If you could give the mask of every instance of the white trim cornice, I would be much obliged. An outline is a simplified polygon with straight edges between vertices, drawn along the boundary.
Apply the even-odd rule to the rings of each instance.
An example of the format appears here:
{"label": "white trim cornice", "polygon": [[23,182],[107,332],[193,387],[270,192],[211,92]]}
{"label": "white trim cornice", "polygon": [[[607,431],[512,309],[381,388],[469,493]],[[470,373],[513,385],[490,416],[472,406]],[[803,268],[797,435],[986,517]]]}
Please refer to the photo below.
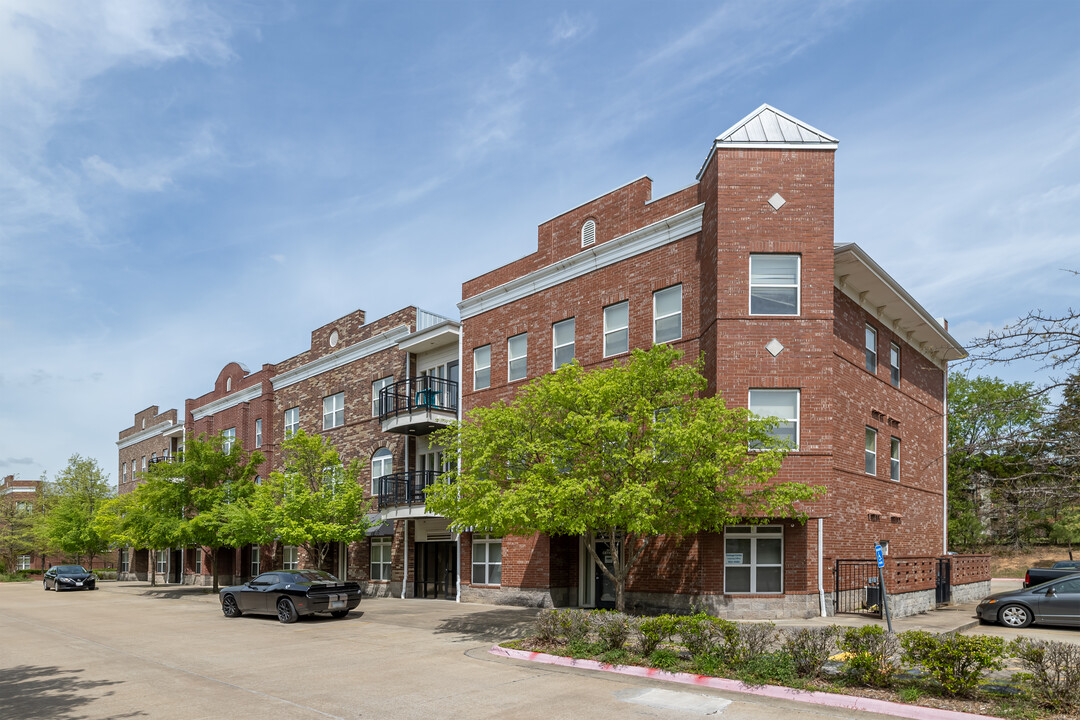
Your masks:
{"label": "white trim cornice", "polygon": [[686,210],[574,255],[562,261],[527,274],[462,301],[458,305],[462,320],[519,300],[533,294],[649,251],[701,231],[705,204],[703,203]]}
{"label": "white trim cornice", "polygon": [[167,429],[173,426],[172,420],[167,420],[159,423],[128,437],[117,441],[118,449],[122,449],[162,434]]}
{"label": "white trim cornice", "polygon": [[192,420],[198,420],[204,417],[209,416],[259,397],[262,393],[262,385],[259,383],[208,403],[192,410]]}
{"label": "white trim cornice", "polygon": [[407,325],[402,325],[385,332],[278,375],[271,379],[274,390],[290,386],[384,350],[392,348],[411,332]]}

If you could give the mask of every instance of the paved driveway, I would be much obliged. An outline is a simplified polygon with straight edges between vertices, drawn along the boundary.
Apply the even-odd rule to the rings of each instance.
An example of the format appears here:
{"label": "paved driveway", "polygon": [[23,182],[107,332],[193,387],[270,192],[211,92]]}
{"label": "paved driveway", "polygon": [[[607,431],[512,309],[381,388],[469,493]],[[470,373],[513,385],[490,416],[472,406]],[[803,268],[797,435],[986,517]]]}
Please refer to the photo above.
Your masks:
{"label": "paved driveway", "polygon": [[231,716],[289,718],[683,718],[703,715],[700,699],[731,720],[784,717],[793,720],[827,717],[852,718],[876,716],[731,693],[666,686],[660,682],[497,659],[486,652],[494,640],[521,633],[535,611],[434,601],[385,599],[363,601],[361,609],[343,620],[316,618],[285,626],[270,618],[224,619],[213,596],[167,589],[147,594],[148,587],[105,583],[98,592],[44,593],[39,584],[0,584],[0,718],[59,720],[81,718],[223,718]]}

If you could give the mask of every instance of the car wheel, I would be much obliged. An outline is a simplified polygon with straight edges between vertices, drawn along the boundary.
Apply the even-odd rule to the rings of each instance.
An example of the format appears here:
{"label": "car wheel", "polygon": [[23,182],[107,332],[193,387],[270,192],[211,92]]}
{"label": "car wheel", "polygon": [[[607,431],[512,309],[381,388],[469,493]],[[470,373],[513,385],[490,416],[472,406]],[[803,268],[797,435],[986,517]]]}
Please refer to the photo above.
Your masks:
{"label": "car wheel", "polygon": [[1027,608],[1021,605],[1008,605],[999,610],[999,621],[1006,626],[1014,628],[1022,628],[1026,627],[1032,623],[1033,619],[1031,611]]}
{"label": "car wheel", "polygon": [[347,609],[345,610],[339,610],[331,611],[330,614],[333,618],[338,618],[338,619],[346,617],[350,611]]}
{"label": "car wheel", "polygon": [[241,616],[242,613],[233,595],[226,595],[222,601],[222,607],[223,613],[226,617],[233,618]]}
{"label": "car wheel", "polygon": [[294,623],[298,620],[298,615],[292,602],[289,598],[282,598],[278,600],[276,607],[279,622],[286,624]]}
{"label": "car wheel", "polygon": [[44,591],[48,591],[49,589],[46,581],[44,579],[43,582],[43,587]]}

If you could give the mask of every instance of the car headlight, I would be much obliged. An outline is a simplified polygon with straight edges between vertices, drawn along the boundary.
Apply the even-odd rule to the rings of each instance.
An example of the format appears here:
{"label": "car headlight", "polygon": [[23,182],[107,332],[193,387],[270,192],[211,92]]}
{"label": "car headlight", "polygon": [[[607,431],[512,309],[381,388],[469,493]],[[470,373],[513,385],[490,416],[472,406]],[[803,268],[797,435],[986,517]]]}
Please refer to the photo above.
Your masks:
{"label": "car headlight", "polygon": [[999,601],[996,599],[986,599],[982,601],[982,604],[988,605],[997,603]]}
{"label": "car headlight", "polygon": [[75,581],[70,578],[62,577],[63,578],[59,578],[59,582],[67,584],[73,584],[74,582]]}

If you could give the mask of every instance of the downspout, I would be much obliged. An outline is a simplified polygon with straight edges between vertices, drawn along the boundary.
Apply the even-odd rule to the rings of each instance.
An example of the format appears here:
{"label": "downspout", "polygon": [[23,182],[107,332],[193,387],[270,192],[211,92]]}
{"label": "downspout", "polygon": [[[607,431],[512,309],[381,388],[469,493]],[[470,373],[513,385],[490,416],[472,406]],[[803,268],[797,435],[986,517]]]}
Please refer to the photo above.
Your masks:
{"label": "downspout", "polygon": [[828,617],[825,593],[823,581],[823,518],[819,517],[817,523],[817,550],[818,554],[817,563],[817,577],[821,617]]}
{"label": "downspout", "polygon": [[942,532],[943,538],[942,555],[946,555],[948,551],[948,430],[947,422],[948,418],[948,402],[947,398],[948,384],[948,365],[946,360],[943,375],[943,427],[942,431],[943,441],[943,524]]}
{"label": "downspout", "polygon": [[404,553],[403,576],[401,595],[401,599],[405,599],[408,577],[408,517],[404,521]]}
{"label": "downspout", "polygon": [[[463,353],[462,334],[459,329],[458,352],[458,365],[459,381],[458,396],[456,404],[456,418],[460,424],[462,414],[461,389],[464,383],[463,370]],[[458,531],[456,541],[456,561],[458,566],[456,574],[456,602],[461,603],[461,582],[462,572],[461,561],[462,557],[461,552],[461,533]],[[460,456],[457,459],[457,471],[460,476],[461,462]]]}
{"label": "downspout", "polygon": [[[408,580],[408,518],[404,518],[404,543],[403,566],[403,576],[401,594],[401,599],[405,599]],[[405,370],[406,390],[411,402],[412,386],[410,377],[411,369],[411,354],[406,351],[406,363]],[[409,470],[409,436],[406,434],[405,439],[404,459],[405,483],[409,482],[408,474]]]}

